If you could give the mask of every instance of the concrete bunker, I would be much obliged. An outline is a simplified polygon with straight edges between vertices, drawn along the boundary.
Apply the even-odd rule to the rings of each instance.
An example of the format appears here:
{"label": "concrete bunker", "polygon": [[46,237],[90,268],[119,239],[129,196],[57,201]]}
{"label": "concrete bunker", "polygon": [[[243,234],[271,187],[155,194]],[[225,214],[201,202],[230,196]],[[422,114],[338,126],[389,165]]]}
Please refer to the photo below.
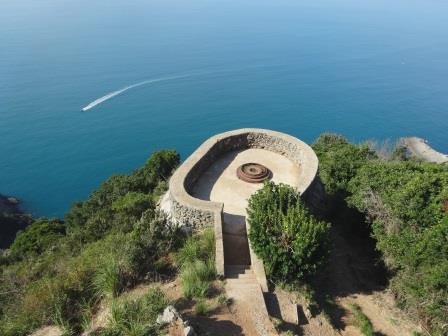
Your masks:
{"label": "concrete bunker", "polygon": [[270,130],[249,128],[230,131],[216,135],[208,139],[192,154],[183,163],[176,171],[170,180],[168,193],[172,218],[180,224],[196,230],[206,227],[214,228],[216,240],[216,267],[219,274],[226,275],[226,268],[234,266],[248,265],[253,271],[263,291],[267,291],[266,277],[262,263],[251,250],[247,237],[248,225],[245,220],[248,197],[262,186],[262,181],[247,181],[239,177],[238,169],[250,163],[253,175],[262,174],[262,180],[266,179],[266,170],[273,182],[290,184],[310,203],[318,202],[319,185],[317,181],[318,159],[310,146],[296,138],[286,134]]}

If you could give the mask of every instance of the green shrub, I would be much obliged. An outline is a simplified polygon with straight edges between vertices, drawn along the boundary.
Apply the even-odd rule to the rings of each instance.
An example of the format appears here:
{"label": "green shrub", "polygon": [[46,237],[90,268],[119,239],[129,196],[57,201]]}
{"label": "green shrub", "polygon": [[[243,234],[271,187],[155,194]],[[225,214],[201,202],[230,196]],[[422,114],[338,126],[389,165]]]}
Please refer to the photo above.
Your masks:
{"label": "green shrub", "polygon": [[359,306],[355,304],[350,305],[351,309],[351,310],[354,315],[356,322],[357,327],[361,330],[361,333],[365,336],[373,336],[375,335],[372,323],[371,322],[368,317],[364,314]]}
{"label": "green shrub", "polygon": [[348,142],[347,139],[340,135],[327,133],[323,133],[312,146],[319,158],[320,165],[319,168],[319,175],[325,187],[325,191],[331,195],[339,193],[345,193],[348,183],[356,174],[359,168],[363,166],[370,160],[377,158],[377,155],[366,145],[357,146]]}
{"label": "green shrub", "polygon": [[65,225],[72,232],[77,232],[77,240],[92,241],[102,238],[112,230],[130,231],[134,221],[138,219],[141,213],[148,208],[154,208],[153,195],[148,195],[155,191],[160,192],[167,180],[179,163],[179,154],[171,150],[163,150],[152,154],[143,167],[136,170],[131,175],[120,175],[112,176],[105,182],[91,195],[87,201],[76,203],[65,216]]}
{"label": "green shrub", "polygon": [[128,192],[122,197],[118,199],[112,203],[112,209],[116,211],[123,211],[127,215],[136,215],[138,216],[146,210],[152,206],[153,207],[151,195],[139,192]]}
{"label": "green shrub", "polygon": [[22,258],[31,254],[41,254],[47,249],[51,247],[59,241],[59,239],[65,235],[65,227],[63,221],[57,220],[39,219],[34,222],[23,231],[18,233],[16,238],[10,248],[14,256]]}
{"label": "green shrub", "polygon": [[209,309],[207,302],[203,299],[199,299],[201,300],[198,300],[195,306],[195,311],[196,315],[206,315]]}
{"label": "green shrub", "polygon": [[251,196],[247,210],[250,227],[249,236],[254,251],[264,262],[268,275],[273,279],[282,281],[287,280],[297,280],[314,273],[323,262],[328,251],[328,243],[329,225],[314,218],[308,211],[297,193],[290,187],[286,185],[269,182],[261,189]]}

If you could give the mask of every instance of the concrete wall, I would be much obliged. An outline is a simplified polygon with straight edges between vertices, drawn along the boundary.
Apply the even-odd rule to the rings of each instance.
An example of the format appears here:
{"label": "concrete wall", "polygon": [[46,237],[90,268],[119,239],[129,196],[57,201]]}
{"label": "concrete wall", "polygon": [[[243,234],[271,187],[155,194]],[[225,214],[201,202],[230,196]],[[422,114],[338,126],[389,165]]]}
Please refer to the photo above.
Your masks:
{"label": "concrete wall", "polygon": [[[261,129],[240,129],[216,135],[208,139],[191,155],[184,162],[171,177],[169,185],[169,194],[171,202],[171,215],[177,222],[190,228],[196,230],[206,227],[214,227],[216,238],[216,265],[218,273],[223,274],[224,270],[222,219],[223,204],[215,202],[201,200],[191,196],[192,188],[201,174],[223,153],[239,149],[258,148],[268,150],[283,155],[301,167],[301,175],[297,185],[292,186],[312,203],[319,202],[319,190],[317,190],[319,183],[315,182],[318,170],[318,160],[313,150],[305,143],[294,137],[278,132]],[[260,261],[252,260],[255,266]],[[251,252],[251,257],[255,255]]]}

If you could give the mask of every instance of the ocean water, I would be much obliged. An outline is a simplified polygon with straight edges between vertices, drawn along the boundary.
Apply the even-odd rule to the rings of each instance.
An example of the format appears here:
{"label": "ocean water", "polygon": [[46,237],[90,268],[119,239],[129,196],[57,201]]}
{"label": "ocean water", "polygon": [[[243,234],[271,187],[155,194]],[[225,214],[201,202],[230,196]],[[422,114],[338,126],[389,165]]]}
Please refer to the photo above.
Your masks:
{"label": "ocean water", "polygon": [[[261,127],[287,132],[310,143],[323,131],[340,132],[355,142],[370,139],[395,139],[402,136],[415,135],[426,138],[437,149],[448,153],[448,2],[444,0],[274,0],[269,1],[229,0],[113,0],[5,0],[0,2],[0,192],[21,197],[27,210],[38,216],[62,216],[74,201],[83,199],[111,174],[128,172],[141,165],[152,151],[163,148],[175,148],[185,157],[208,137],[218,132],[241,127]],[[113,95],[83,113],[82,108],[108,94]]]}

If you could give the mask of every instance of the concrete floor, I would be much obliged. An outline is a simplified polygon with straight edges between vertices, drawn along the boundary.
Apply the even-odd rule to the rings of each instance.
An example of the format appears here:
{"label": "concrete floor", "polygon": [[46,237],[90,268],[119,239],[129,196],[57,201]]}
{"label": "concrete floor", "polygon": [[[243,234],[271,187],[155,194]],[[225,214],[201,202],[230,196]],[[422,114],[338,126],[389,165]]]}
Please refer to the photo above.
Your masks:
{"label": "concrete floor", "polygon": [[230,265],[250,265],[249,247],[248,246],[245,221],[247,201],[251,194],[261,188],[263,184],[254,184],[241,181],[236,174],[237,168],[244,163],[258,163],[263,165],[270,169],[272,173],[272,180],[276,183],[283,183],[291,185],[297,185],[297,182],[300,177],[300,167],[282,155],[261,149],[246,149],[227,153],[214,162],[202,175],[196,183],[193,189],[193,196],[201,199],[206,200],[224,203],[224,222],[223,226],[224,236],[224,252],[225,264]]}

